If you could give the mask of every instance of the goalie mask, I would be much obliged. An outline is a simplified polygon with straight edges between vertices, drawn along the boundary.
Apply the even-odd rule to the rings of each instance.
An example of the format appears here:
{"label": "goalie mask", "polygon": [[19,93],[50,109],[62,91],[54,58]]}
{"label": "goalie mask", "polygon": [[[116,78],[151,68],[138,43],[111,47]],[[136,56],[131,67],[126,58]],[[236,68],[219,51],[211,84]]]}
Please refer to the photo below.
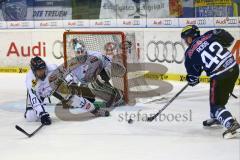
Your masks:
{"label": "goalie mask", "polygon": [[32,58],[30,64],[31,69],[33,72],[36,78],[41,80],[43,81],[46,77],[46,73],[47,67],[45,62],[40,57],[36,56],[37,57]]}
{"label": "goalie mask", "polygon": [[76,38],[74,38],[73,41],[73,49],[74,51],[77,55],[81,55],[85,54],[86,50],[86,48],[83,42],[79,40]]}

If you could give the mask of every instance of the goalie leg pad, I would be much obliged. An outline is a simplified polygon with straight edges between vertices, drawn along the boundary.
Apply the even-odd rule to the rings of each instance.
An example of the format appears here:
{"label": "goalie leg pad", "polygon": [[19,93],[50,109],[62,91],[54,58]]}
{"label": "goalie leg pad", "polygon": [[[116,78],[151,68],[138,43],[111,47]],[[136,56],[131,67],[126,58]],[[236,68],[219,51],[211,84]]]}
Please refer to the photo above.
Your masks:
{"label": "goalie leg pad", "polygon": [[76,96],[78,95],[74,95],[71,97],[70,98],[67,103],[68,105],[73,107],[74,108],[81,108],[89,112],[93,111],[95,108],[95,107],[91,102],[86,99],[82,97]]}
{"label": "goalie leg pad", "polygon": [[118,89],[113,87],[109,82],[101,82],[101,81],[97,79],[96,81],[91,83],[90,85],[91,85],[92,92],[98,97],[106,101],[107,103],[107,107],[115,106],[121,104],[120,101],[123,102],[123,98],[122,91],[118,90]]}
{"label": "goalie leg pad", "polygon": [[83,97],[88,99],[95,100],[95,96],[92,92],[87,85],[82,85],[78,86],[74,84],[73,84],[69,86],[70,89],[75,91],[76,94]]}
{"label": "goalie leg pad", "polygon": [[90,82],[90,87],[93,93],[94,94],[98,97],[106,101],[109,101],[114,94],[113,89],[108,85],[104,85],[106,84],[102,83],[98,80],[95,81],[91,83]]}

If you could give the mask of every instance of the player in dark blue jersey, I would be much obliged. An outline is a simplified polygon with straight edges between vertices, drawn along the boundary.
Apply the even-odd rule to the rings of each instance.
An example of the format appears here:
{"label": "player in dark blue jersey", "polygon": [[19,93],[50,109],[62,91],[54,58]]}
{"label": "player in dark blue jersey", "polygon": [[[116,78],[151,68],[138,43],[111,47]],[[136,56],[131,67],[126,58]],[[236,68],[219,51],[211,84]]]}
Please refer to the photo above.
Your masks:
{"label": "player in dark blue jersey", "polygon": [[231,34],[224,30],[220,29],[211,30],[200,36],[200,31],[198,27],[194,25],[188,25],[182,29],[181,37],[185,42],[189,46],[185,53],[185,65],[187,72],[187,76],[186,78],[190,86],[194,86],[199,83],[199,77],[204,70],[210,78],[210,115],[211,119],[209,119],[203,122],[203,126],[221,125],[228,129],[223,133],[223,138],[232,138],[238,135],[240,131],[240,127],[239,123],[235,120],[231,114],[225,107],[228,101],[230,95],[233,91],[236,81],[239,75],[239,69],[238,65],[235,60],[232,53],[227,49],[233,43],[234,39]]}

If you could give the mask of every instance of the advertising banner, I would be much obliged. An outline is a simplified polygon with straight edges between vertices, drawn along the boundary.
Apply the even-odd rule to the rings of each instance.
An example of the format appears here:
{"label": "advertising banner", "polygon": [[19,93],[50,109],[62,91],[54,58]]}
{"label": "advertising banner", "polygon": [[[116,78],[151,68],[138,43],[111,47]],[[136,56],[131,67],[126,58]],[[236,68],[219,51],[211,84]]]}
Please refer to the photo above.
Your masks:
{"label": "advertising banner", "polygon": [[204,18],[204,17],[202,18],[179,18],[179,27],[185,27],[187,25],[196,25],[200,27],[210,27],[214,26],[214,18],[212,17],[208,17]]}
{"label": "advertising banner", "polygon": [[96,19],[88,21],[90,22],[90,27],[95,28],[104,27],[102,28],[113,27],[117,27],[117,23],[116,19]]}
{"label": "advertising banner", "polygon": [[9,0],[1,3],[0,18],[0,20],[9,21],[15,21],[44,20],[57,20],[68,19],[72,19],[72,12],[71,1],[65,0],[50,0],[52,1],[46,0]]}
{"label": "advertising banner", "polygon": [[188,18],[195,17],[195,13],[194,0],[182,0],[183,6],[183,13],[182,17],[184,18]]}
{"label": "advertising banner", "polygon": [[117,19],[117,27],[127,28],[130,27],[138,27],[142,28],[146,27],[147,23],[146,25],[146,19]]}
{"label": "advertising banner", "polygon": [[178,27],[179,25],[179,19],[177,18],[160,18],[162,19],[158,18],[153,19],[155,18],[148,18],[147,21],[147,26],[150,27]]}
{"label": "advertising banner", "polygon": [[236,27],[240,26],[239,22],[239,18],[237,17],[216,17],[213,19],[214,25],[214,26],[223,27]]}
{"label": "advertising banner", "polygon": [[[39,56],[53,63],[57,63],[58,64],[63,63],[63,59],[60,60],[55,58],[54,55],[61,54],[62,54],[62,46],[59,46],[58,42],[62,44],[62,35],[64,31],[65,30],[52,31],[54,30],[19,30],[15,31],[10,31],[0,32],[1,47],[0,50],[1,67],[28,67],[29,65],[30,59],[35,56]],[[5,35],[7,34],[8,36]]]}
{"label": "advertising banner", "polygon": [[232,0],[216,0],[212,1],[200,0],[196,0],[195,3],[196,17],[222,17],[233,16],[233,5]]}
{"label": "advertising banner", "polygon": [[45,21],[34,21],[34,24],[35,28],[63,28],[63,21],[53,20],[47,20]]}
{"label": "advertising banner", "polygon": [[6,27],[9,29],[15,29],[26,28],[24,29],[30,28],[34,28],[34,21],[6,21],[6,25],[7,23]]}
{"label": "advertising banner", "polygon": [[[126,44],[131,47],[127,49],[128,53],[128,62],[144,62],[159,63],[165,65],[168,69],[169,73],[185,73],[185,69],[183,64],[184,58],[184,52],[187,47],[182,41],[180,36],[181,28],[161,28],[143,29],[139,28],[137,31],[132,29],[125,29],[120,30],[126,33],[127,40]],[[58,64],[63,62],[63,45],[62,41],[63,37],[63,32],[66,30],[60,29],[53,30],[49,29],[42,30],[30,30],[0,31],[0,39],[2,46],[0,50],[1,67],[27,67],[29,63],[30,58],[34,56],[39,56],[43,57],[52,62]],[[234,42],[230,49],[236,58],[237,61],[240,65],[240,34],[239,29],[235,28],[226,28],[235,38]],[[212,28],[201,28],[201,32],[202,34]],[[118,30],[119,29],[100,29],[104,31]],[[84,29],[81,31],[94,31],[91,29]]]}
{"label": "advertising banner", "polygon": [[[147,18],[145,17],[152,18],[169,17],[170,13],[169,8],[169,0],[160,0],[162,1],[156,0],[147,1],[143,0],[102,0],[101,5],[100,14],[99,18],[107,18],[124,19],[128,19],[128,18],[132,19],[137,18]],[[174,9],[172,9],[173,11],[174,13]]]}
{"label": "advertising banner", "polygon": [[[125,32],[126,36],[126,41],[127,61],[130,66],[136,64],[143,64],[133,73],[129,73],[129,75],[134,74],[138,74],[143,75],[145,79],[164,80],[170,80],[185,81],[186,75],[186,71],[184,65],[184,53],[187,47],[180,37],[181,28],[168,28],[136,29],[131,29],[121,28],[121,31]],[[9,73],[25,73],[28,71],[30,59],[35,56],[40,56],[48,62],[58,64],[58,65],[64,63],[63,45],[63,29],[58,29],[54,30],[48,29],[42,30],[30,30],[0,31],[0,40],[3,46],[0,50],[0,60],[1,58],[0,72]],[[229,49],[235,57],[238,64],[240,64],[240,34],[239,29],[235,28],[226,28],[233,36],[235,40]],[[152,66],[152,64],[160,64],[167,68],[167,71],[163,73],[158,73],[156,67],[149,70],[147,66]],[[201,82],[208,82],[210,79],[205,76],[201,77]],[[201,28],[201,34],[212,29],[210,28]],[[98,31],[115,31],[118,29],[111,29],[98,29]],[[92,29],[84,29],[78,31],[89,31]],[[237,83],[240,85],[240,78]]]}
{"label": "advertising banner", "polygon": [[228,6],[232,5],[232,0],[195,0],[195,5],[196,7],[211,6]]}
{"label": "advertising banner", "polygon": [[63,24],[64,28],[86,28],[90,27],[90,21],[88,20],[63,20]]}

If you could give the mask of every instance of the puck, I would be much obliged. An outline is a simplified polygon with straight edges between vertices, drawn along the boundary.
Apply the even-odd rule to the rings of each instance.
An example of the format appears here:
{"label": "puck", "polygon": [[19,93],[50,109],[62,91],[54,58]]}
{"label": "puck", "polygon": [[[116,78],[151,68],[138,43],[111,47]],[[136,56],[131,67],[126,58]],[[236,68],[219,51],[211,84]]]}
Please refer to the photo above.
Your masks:
{"label": "puck", "polygon": [[132,118],[131,120],[130,118],[128,121],[128,124],[132,124],[133,122]]}

